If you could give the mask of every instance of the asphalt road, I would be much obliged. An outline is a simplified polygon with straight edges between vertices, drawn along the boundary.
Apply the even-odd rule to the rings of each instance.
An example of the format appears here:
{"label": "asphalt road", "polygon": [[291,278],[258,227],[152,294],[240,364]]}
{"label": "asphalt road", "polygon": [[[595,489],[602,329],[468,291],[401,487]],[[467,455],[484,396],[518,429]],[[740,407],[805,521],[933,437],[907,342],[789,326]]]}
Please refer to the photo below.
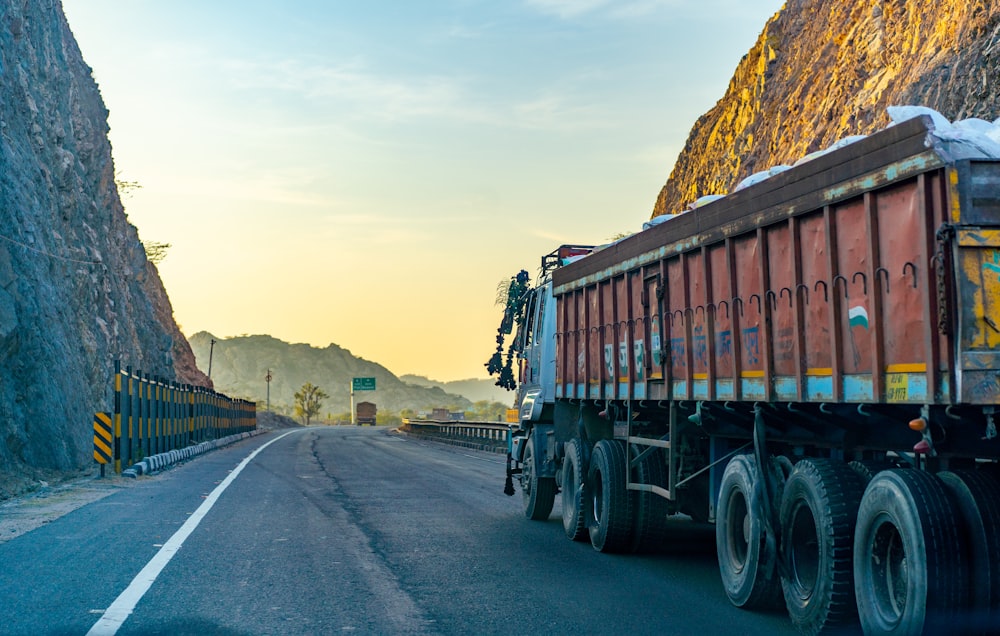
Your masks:
{"label": "asphalt road", "polygon": [[[565,539],[557,512],[546,522],[528,522],[521,513],[520,498],[503,496],[503,457],[416,440],[379,428],[309,428],[259,436],[177,466],[0,545],[0,635],[86,634],[127,595],[135,602],[117,634],[653,634],[793,634],[785,613],[750,613],[730,607],[719,583],[711,527],[679,522],[672,543],[662,553],[640,557],[604,555]],[[136,598],[134,579],[152,561],[163,560],[162,548],[181,529],[185,541]],[[212,494],[234,471],[239,471],[223,492]],[[244,466],[240,462],[270,442]]]}

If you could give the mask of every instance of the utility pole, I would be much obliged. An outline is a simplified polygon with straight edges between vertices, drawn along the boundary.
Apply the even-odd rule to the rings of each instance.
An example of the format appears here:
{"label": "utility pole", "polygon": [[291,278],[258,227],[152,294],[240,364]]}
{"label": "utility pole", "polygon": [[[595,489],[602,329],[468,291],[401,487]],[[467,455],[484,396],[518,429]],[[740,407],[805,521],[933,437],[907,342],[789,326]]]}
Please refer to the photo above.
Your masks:
{"label": "utility pole", "polygon": [[270,383],[272,379],[272,375],[270,369],[268,369],[265,378],[267,385],[266,410],[270,412],[270,407],[269,405],[270,401],[269,397],[270,391]]}
{"label": "utility pole", "polygon": [[210,356],[208,370],[208,378],[211,379],[212,369],[212,364],[214,349],[214,345],[216,344],[216,340],[214,338],[210,340]]}

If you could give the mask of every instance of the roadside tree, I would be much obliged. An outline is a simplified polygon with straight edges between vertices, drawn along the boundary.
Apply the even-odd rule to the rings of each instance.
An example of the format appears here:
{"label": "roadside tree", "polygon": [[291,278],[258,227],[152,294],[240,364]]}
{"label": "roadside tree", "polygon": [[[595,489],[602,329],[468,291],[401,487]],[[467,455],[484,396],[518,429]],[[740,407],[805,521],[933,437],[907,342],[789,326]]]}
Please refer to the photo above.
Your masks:
{"label": "roadside tree", "polygon": [[323,390],[307,381],[294,395],[295,405],[295,414],[304,421],[305,425],[309,425],[312,418],[320,414],[323,400],[329,397]]}

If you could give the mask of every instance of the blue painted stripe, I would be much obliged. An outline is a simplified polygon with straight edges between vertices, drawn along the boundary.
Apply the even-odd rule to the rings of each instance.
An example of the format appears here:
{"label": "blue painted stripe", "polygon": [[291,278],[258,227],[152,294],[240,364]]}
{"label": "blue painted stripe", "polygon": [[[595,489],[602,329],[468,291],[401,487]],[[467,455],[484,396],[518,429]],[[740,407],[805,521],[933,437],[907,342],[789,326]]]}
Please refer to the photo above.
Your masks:
{"label": "blue painted stripe", "polygon": [[832,376],[806,376],[805,391],[805,396],[808,401],[831,401],[833,398],[833,380]]}

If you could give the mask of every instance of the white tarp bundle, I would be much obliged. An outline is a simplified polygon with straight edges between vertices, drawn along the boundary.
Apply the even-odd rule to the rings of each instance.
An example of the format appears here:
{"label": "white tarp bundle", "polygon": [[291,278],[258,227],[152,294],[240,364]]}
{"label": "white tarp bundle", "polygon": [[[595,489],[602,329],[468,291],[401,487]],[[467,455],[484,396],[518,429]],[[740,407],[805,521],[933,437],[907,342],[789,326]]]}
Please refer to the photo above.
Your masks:
{"label": "white tarp bundle", "polygon": [[1000,159],[1000,119],[991,122],[978,118],[972,118],[951,122],[945,117],[933,109],[921,106],[894,106],[887,109],[893,125],[923,115],[931,117],[933,124],[928,145],[934,147],[952,160],[971,158],[993,158]]}

